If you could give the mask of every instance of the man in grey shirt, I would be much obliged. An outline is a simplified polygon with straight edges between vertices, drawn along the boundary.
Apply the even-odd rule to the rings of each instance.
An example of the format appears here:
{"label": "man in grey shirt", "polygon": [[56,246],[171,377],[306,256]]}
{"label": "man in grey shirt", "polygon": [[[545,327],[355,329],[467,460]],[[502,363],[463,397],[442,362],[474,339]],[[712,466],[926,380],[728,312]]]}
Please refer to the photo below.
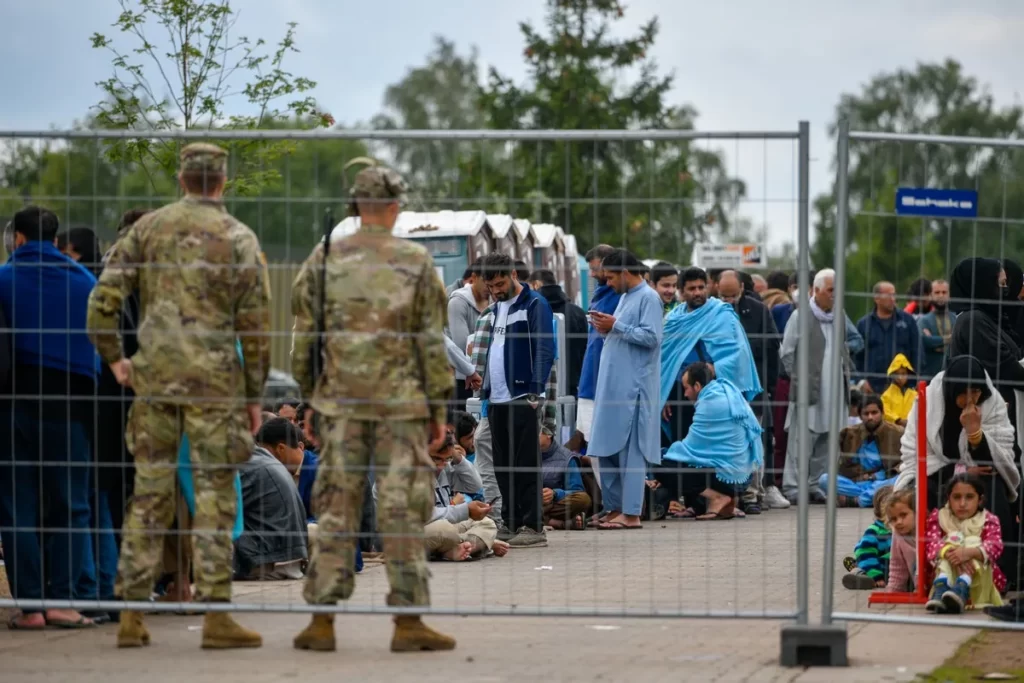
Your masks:
{"label": "man in grey shirt", "polygon": [[244,530],[235,544],[235,578],[241,580],[278,580],[303,578],[302,564],[308,558],[306,514],[296,483],[285,464],[295,461],[301,464],[303,456],[298,429],[283,417],[265,422],[256,438],[257,442],[250,460],[240,466]]}
{"label": "man in grey shirt", "polygon": [[[482,311],[486,309],[489,303],[489,295],[481,274],[481,263],[479,259],[465,271],[463,278],[464,285],[451,293],[448,302],[448,327],[447,334],[458,349],[465,351],[469,335],[474,334],[477,321]],[[466,378],[475,373],[467,373],[465,369],[456,366],[455,392],[452,403],[452,410],[466,410],[466,402],[472,395],[472,390],[466,386]]]}

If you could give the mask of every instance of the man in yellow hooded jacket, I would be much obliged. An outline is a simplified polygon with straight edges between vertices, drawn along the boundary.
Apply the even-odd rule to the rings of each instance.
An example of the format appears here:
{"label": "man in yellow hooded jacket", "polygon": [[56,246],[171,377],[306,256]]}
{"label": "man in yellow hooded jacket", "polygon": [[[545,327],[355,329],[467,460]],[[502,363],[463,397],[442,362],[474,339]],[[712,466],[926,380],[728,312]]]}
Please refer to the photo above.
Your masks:
{"label": "man in yellow hooded jacket", "polygon": [[884,408],[884,420],[902,427],[907,425],[907,419],[916,399],[917,392],[910,380],[910,376],[914,369],[905,355],[899,352],[893,359],[887,371],[890,382],[889,386],[881,395]]}

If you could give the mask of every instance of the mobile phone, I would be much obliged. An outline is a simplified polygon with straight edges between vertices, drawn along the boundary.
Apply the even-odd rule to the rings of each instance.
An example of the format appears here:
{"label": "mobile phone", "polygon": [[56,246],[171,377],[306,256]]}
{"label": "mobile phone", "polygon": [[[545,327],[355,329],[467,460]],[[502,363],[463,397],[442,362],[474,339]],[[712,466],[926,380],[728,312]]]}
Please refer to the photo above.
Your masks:
{"label": "mobile phone", "polygon": [[501,497],[499,496],[496,497],[489,501],[487,503],[488,506],[493,506],[493,504]]}

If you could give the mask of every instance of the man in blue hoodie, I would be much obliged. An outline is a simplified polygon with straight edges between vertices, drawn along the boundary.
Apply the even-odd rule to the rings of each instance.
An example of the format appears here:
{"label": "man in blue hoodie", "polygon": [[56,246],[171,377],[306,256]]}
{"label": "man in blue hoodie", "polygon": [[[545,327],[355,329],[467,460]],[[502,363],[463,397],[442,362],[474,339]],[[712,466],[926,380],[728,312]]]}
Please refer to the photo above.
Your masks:
{"label": "man in blue hoodie", "polygon": [[[588,442],[591,437],[592,425],[597,379],[604,342],[604,337],[591,326],[578,387],[578,398],[576,427]],[[590,301],[589,311],[612,315],[617,307],[621,296],[608,283],[608,279],[602,267],[602,260],[616,251],[614,247],[606,244],[599,244],[590,250],[585,257],[589,264],[590,272],[598,285]]]}
{"label": "man in blue hoodie", "polygon": [[516,530],[516,535],[508,541],[511,547],[538,547],[547,545],[542,520],[539,438],[540,417],[538,410],[545,395],[554,360],[553,314],[547,301],[516,278],[516,267],[511,258],[504,254],[492,253],[485,257],[482,264],[483,277],[493,300],[493,323],[490,328],[477,333],[475,356],[483,356],[483,384],[481,397],[487,401],[494,465],[503,502],[502,515],[506,528]]}
{"label": "man in blue hoodie", "polygon": [[[7,550],[7,572],[15,599],[43,599],[42,576],[49,577],[45,598],[70,600],[87,556],[90,520],[89,492],[91,455],[86,426],[91,415],[99,364],[95,349],[86,334],[87,302],[97,279],[87,270],[53,246],[60,225],[54,212],[32,205],[16,213],[12,221],[15,250],[0,271],[0,306],[13,331],[12,390],[18,400],[6,406],[0,424],[0,459],[19,461],[18,466],[0,466],[0,539]],[[11,628],[40,629],[48,625],[71,629],[95,625],[75,610],[51,609],[44,611],[27,609],[11,623]],[[41,500],[45,499],[46,518],[59,521],[60,531],[45,533],[43,540],[52,551],[43,572],[39,529]]]}

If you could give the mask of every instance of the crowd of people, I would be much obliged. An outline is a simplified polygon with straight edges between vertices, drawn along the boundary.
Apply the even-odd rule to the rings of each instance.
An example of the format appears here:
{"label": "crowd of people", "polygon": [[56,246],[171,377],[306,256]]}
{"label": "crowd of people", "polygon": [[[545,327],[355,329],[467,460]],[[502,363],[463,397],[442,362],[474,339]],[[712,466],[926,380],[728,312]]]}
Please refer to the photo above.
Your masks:
{"label": "crowd of people", "polygon": [[[376,169],[356,184],[365,229],[340,245],[339,264],[368,245],[418,265],[395,270],[387,303],[416,312],[421,336],[402,368],[389,368],[394,395],[369,380],[383,375],[377,364],[410,352],[401,334],[373,346],[380,314],[363,315],[368,299],[344,268],[323,283],[341,302],[328,303],[327,329],[369,336],[329,338],[336,365],[317,370],[311,360],[320,266],[329,257],[319,246],[295,281],[293,369],[303,394],[260,412],[267,342],[244,333],[265,330],[268,296],[260,262],[250,244],[247,287],[237,288],[229,343],[170,346],[154,315],[188,326],[190,318],[128,265],[144,248],[137,235],[162,221],[209,221],[219,196],[198,187],[189,163],[223,181],[223,153],[207,146],[184,153],[182,182],[189,195],[157,216],[135,209],[122,216],[118,240],[106,255],[89,229],[59,230],[59,219],[43,207],[27,207],[16,214],[3,235],[11,259],[0,269],[0,324],[6,401],[0,437],[11,446],[0,463],[0,541],[14,598],[229,600],[231,580],[305,580],[309,603],[328,604],[348,597],[365,560],[384,557],[396,605],[427,605],[426,572],[418,560],[467,562],[545,546],[550,531],[625,531],[643,528],[645,520],[727,521],[795,504],[799,488],[798,439],[808,438],[811,502],[823,504],[830,457],[838,457],[838,504],[873,508],[876,519],[846,562],[848,588],[913,589],[916,533],[927,539],[931,611],[987,606],[999,618],[1018,618],[1000,596],[1018,587],[1021,499],[1019,498],[1024,343],[1024,274],[1012,260],[965,259],[948,279],[914,283],[905,309],[898,309],[894,286],[879,281],[872,311],[857,322],[834,319],[834,270],[812,272],[810,292],[799,292],[795,274],[648,266],[627,250],[599,244],[586,254],[595,285],[587,312],[575,306],[552,273],[492,252],[469,267],[444,293],[426,254],[390,235],[403,181]],[[123,616],[117,612],[25,608],[9,622],[10,629],[89,628]],[[917,380],[927,381],[928,528],[916,530]],[[230,413],[195,400],[194,387],[219,387],[203,363],[218,361],[227,394],[245,393],[249,429]],[[204,628],[204,647],[252,647],[262,642],[223,613],[211,613]],[[398,617],[393,649],[449,649],[455,641]],[[333,649],[333,622],[321,614],[296,638],[300,649]],[[556,359],[565,354],[563,386],[576,402],[575,430],[559,430]],[[150,641],[137,612],[122,626],[121,646],[144,645]],[[809,424],[792,430],[800,382],[807,383]],[[837,410],[849,416],[839,436],[840,454],[829,454],[829,433]],[[217,528],[231,537],[229,546],[211,540],[193,528]],[[799,375],[799,344],[808,344],[808,376]],[[157,351],[182,363],[151,367]],[[555,326],[565,324],[565,348],[557,348]],[[810,316],[808,338],[800,338],[800,316]],[[226,459],[211,463],[209,452],[221,448]],[[479,398],[479,413],[471,414],[467,402]]]}

